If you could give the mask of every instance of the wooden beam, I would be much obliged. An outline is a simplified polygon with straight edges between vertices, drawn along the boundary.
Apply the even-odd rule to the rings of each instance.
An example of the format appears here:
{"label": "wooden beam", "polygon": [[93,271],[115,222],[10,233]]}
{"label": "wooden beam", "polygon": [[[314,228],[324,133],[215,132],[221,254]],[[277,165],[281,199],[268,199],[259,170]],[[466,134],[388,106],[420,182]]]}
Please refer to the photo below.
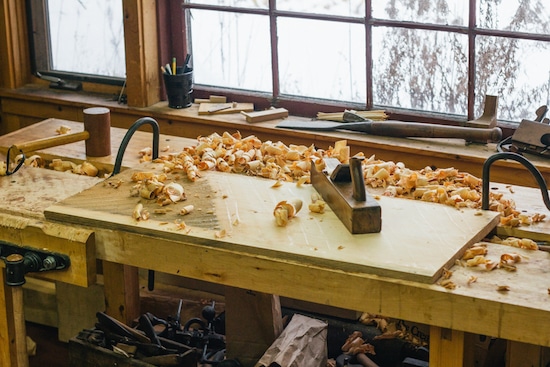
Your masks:
{"label": "wooden beam", "polygon": [[107,261],[103,261],[103,265],[104,285],[106,313],[110,316],[130,326],[132,321],[140,316],[139,297],[139,277],[138,268],[119,264]]}
{"label": "wooden beam", "polygon": [[282,320],[282,316],[279,297],[276,295],[250,291],[243,289],[231,287],[226,287],[225,294],[225,309],[228,315],[232,315],[226,319],[227,354],[228,358],[238,358],[241,363],[245,366],[253,366],[281,333],[283,329]]}
{"label": "wooden beam", "polygon": [[436,326],[430,326],[430,351],[429,364],[432,366],[459,367],[463,367],[465,333],[461,331],[438,327]]}
{"label": "wooden beam", "polygon": [[156,1],[134,0],[123,0],[126,59],[126,72],[127,76],[126,87],[126,91],[128,99],[128,105],[132,107],[146,107],[160,101],[160,66],[158,62],[158,39]]}
{"label": "wooden beam", "polygon": [[26,83],[30,75],[30,65],[27,30],[25,2],[17,0],[0,0],[0,86],[8,88],[16,88],[20,87]]}

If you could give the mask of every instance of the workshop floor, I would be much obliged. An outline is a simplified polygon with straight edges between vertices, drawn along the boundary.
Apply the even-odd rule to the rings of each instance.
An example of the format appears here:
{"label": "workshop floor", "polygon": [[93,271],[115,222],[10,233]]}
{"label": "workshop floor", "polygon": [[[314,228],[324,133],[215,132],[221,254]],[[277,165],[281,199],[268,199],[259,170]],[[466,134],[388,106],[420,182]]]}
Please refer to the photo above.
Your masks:
{"label": "workshop floor", "polygon": [[58,341],[58,333],[57,328],[27,322],[27,335],[37,344],[36,355],[29,357],[29,367],[69,367],[68,344]]}

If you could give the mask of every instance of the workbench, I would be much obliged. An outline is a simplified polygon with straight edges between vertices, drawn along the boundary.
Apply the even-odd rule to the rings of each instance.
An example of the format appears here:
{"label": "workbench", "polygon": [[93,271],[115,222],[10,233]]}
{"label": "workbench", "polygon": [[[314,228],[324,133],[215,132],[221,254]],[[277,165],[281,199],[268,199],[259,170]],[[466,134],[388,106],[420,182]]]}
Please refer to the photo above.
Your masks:
{"label": "workbench", "polygon": [[[550,346],[546,325],[550,320],[550,282],[544,278],[550,267],[548,252],[512,249],[527,259],[515,272],[495,272],[485,273],[447,263],[453,272],[453,279],[458,286],[453,290],[444,289],[433,279],[442,269],[431,269],[430,273],[410,278],[392,266],[378,268],[373,264],[355,263],[346,258],[339,244],[297,244],[291,252],[288,243],[281,243],[280,249],[264,248],[251,243],[254,236],[236,232],[246,229],[254,217],[250,214],[242,215],[243,226],[235,226],[233,237],[212,236],[214,229],[194,230],[182,236],[147,234],[154,224],[143,224],[141,230],[129,230],[122,217],[115,218],[112,226],[105,226],[104,221],[80,222],[86,215],[74,218],[47,220],[43,213],[61,205],[77,193],[98,185],[98,180],[51,174],[46,181],[29,176],[28,181],[46,192],[53,182],[73,185],[74,191],[68,191],[57,197],[38,197],[31,203],[21,199],[17,207],[5,201],[0,207],[0,239],[28,246],[41,247],[44,240],[56,251],[69,253],[76,262],[67,271],[44,273],[45,278],[82,286],[95,284],[95,260],[102,260],[107,313],[124,322],[130,322],[135,316],[138,288],[137,269],[142,268],[228,286],[226,294],[227,312],[231,309],[233,300],[247,296],[258,309],[257,319],[250,321],[266,329],[266,341],[278,332],[276,305],[279,296],[363,312],[368,312],[430,326],[430,365],[450,367],[468,365],[465,347],[470,334],[479,334],[509,340],[509,366],[541,364],[543,356],[539,348]],[[20,338],[21,316],[13,306],[21,296],[18,287],[6,287],[3,274],[0,283],[0,300],[5,307],[0,307],[0,365],[25,366],[24,343]],[[77,130],[83,128],[80,123],[50,119],[0,138],[0,146],[5,147],[20,141],[40,138],[48,131],[54,131],[60,123],[67,124]],[[512,196],[520,209],[546,213],[538,189],[519,187],[510,188],[494,183],[491,188],[505,191]],[[500,235],[527,237],[540,241],[549,241],[550,224],[543,222],[527,227],[514,228],[496,227],[496,233]],[[313,222],[326,224],[338,236],[348,235],[330,212],[320,221],[305,213],[298,223],[306,239],[315,238]],[[123,167],[138,167],[138,151],[151,144],[151,133],[137,131],[124,156]],[[85,161],[84,142],[44,150],[40,154],[50,158],[60,157],[78,161]],[[432,230],[421,234],[409,233],[424,258],[433,255],[422,246],[428,243],[446,240],[437,223]],[[253,230],[273,232],[273,218],[262,216],[272,210],[272,202],[279,199],[275,195],[265,202],[257,201],[259,217]],[[175,150],[194,144],[194,140],[161,135],[161,146],[169,145]],[[294,185],[286,185],[285,192],[300,195],[305,199],[314,191],[309,185],[299,192]],[[125,130],[112,128],[112,151],[116,152]],[[228,352],[238,354],[240,340],[233,341],[228,337]],[[510,249],[493,243],[488,249],[495,256]],[[347,245],[353,258],[361,254],[361,249],[352,243]],[[97,164],[108,168],[112,163],[112,157],[97,159]],[[21,180],[16,174],[0,178],[3,182]],[[496,291],[499,285],[509,286],[509,292]],[[485,213],[488,224],[496,225],[489,213]],[[471,275],[479,277],[477,282],[468,284]],[[475,228],[483,235],[489,234],[483,228]],[[191,265],[181,259],[193,259]],[[453,219],[458,214],[447,212]],[[230,222],[232,212],[227,208]],[[381,233],[392,232],[391,227]]]}

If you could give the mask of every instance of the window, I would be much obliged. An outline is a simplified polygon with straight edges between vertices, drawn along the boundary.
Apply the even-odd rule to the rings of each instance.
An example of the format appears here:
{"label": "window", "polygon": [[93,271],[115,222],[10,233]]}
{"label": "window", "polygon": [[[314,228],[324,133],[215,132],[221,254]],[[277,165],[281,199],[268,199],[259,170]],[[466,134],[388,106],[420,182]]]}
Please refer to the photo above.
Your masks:
{"label": "window", "polygon": [[289,101],[301,101],[298,105],[304,112],[309,105],[322,112],[323,105],[351,108],[382,108],[413,113],[448,114],[470,119],[481,115],[486,95],[497,95],[499,99],[499,119],[517,122],[524,118],[534,118],[537,107],[550,103],[550,9],[546,1],[540,0],[436,0],[407,1],[403,0],[326,0],[314,1],[270,0],[184,0],[183,5],[184,25],[188,48],[193,57],[195,90],[221,87],[244,93],[254,92],[282,105]]}
{"label": "window", "polygon": [[116,84],[122,84],[125,77],[125,59],[122,5],[121,0],[29,0],[31,12],[32,38],[32,45],[34,57],[33,72],[39,72],[44,75],[54,76],[62,78],[106,82]]}

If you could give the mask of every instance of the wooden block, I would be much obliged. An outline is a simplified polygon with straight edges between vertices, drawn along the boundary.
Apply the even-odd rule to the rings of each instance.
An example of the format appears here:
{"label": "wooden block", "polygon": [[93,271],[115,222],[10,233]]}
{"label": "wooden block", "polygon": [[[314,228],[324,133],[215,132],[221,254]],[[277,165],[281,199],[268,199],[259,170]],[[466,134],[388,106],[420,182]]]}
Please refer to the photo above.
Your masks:
{"label": "wooden block", "polygon": [[202,98],[196,98],[194,101],[194,103],[198,104],[203,103],[226,103],[227,101],[227,97],[225,96],[210,95],[208,99]]}
{"label": "wooden block", "polygon": [[274,108],[269,110],[250,112],[241,112],[246,118],[246,122],[252,123],[265,121],[282,118],[288,117],[288,111],[284,108]]}
{"label": "wooden block", "polygon": [[225,103],[227,102],[227,98],[226,96],[210,95],[209,98],[209,102],[214,103]]}
{"label": "wooden block", "polygon": [[219,114],[238,113],[244,111],[246,112],[253,111],[254,107],[253,103],[201,103],[199,107],[198,115],[212,115]]}

